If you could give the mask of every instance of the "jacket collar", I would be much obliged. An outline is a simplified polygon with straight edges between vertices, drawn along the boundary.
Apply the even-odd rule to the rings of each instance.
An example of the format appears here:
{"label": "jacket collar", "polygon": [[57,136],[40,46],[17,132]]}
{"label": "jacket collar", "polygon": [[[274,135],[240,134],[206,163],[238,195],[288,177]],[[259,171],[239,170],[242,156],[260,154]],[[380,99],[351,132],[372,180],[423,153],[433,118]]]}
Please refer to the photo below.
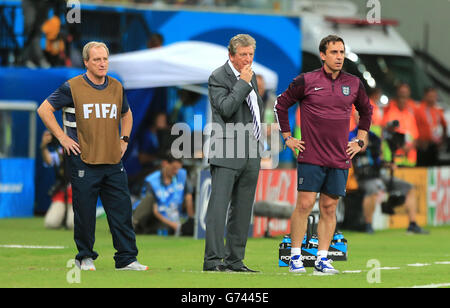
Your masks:
{"label": "jacket collar", "polygon": [[228,75],[232,76],[234,75],[233,71],[232,71],[230,66],[228,64],[228,60],[224,65],[225,70]]}
{"label": "jacket collar", "polygon": [[326,77],[331,80],[335,80],[339,79],[342,74],[342,71],[340,71],[337,77],[335,78],[337,79],[333,79],[332,76],[332,74],[331,73],[327,73],[325,70],[324,65],[323,65],[321,70]]}
{"label": "jacket collar", "polygon": [[[229,60],[224,64],[225,70],[231,79],[237,80],[240,78],[236,77],[240,74],[233,66],[232,64]],[[255,77],[253,77],[251,81],[252,88],[255,89],[256,89],[256,84]],[[260,99],[258,99],[258,103],[261,107]]]}
{"label": "jacket collar", "polygon": [[[228,60],[226,64],[225,62],[225,69],[230,76],[234,76],[238,81],[240,74],[234,67],[230,60]],[[254,78],[252,78],[251,83],[252,87],[255,88],[254,82]]]}
{"label": "jacket collar", "polygon": [[230,60],[228,60],[226,64],[225,64],[227,72],[230,74],[228,75],[234,75],[237,80],[239,75],[240,77],[240,74],[234,67]]}

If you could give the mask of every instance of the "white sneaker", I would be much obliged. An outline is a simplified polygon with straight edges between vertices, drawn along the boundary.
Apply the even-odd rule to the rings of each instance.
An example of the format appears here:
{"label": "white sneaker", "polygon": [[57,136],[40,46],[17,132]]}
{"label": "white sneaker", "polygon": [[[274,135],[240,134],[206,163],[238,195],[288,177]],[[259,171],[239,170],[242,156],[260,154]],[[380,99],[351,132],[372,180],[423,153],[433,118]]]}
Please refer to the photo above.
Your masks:
{"label": "white sneaker", "polygon": [[329,259],[325,258],[321,258],[320,260],[316,260],[315,262],[314,271],[314,275],[330,275],[339,274],[339,271],[334,268],[331,264],[333,261]]}
{"label": "white sneaker", "polygon": [[294,255],[296,256],[292,256],[289,263],[289,272],[294,273],[306,273],[303,263],[301,260],[301,256],[299,255]]}
{"label": "white sneaker", "polygon": [[83,259],[82,260],[80,265],[80,263],[77,259],[76,261],[76,265],[82,270],[87,271],[94,271],[96,270],[93,259],[91,258],[85,258]]}
{"label": "white sneaker", "polygon": [[121,268],[116,268],[116,270],[122,270],[139,271],[146,271],[150,268],[149,267],[141,264],[137,261],[135,261],[126,266]]}

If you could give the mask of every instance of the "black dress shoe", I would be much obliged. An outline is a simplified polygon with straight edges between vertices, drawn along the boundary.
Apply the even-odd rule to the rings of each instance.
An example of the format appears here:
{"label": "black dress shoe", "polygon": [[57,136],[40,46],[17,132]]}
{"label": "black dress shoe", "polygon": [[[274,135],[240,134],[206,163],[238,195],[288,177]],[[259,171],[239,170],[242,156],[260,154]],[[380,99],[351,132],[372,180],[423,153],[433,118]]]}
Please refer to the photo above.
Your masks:
{"label": "black dress shoe", "polygon": [[256,273],[260,271],[253,270],[249,268],[245,265],[243,265],[239,268],[231,268],[230,267],[231,271],[236,272],[241,272]]}
{"label": "black dress shoe", "polygon": [[203,271],[207,271],[222,272],[229,272],[230,270],[227,266],[220,264],[213,267],[204,269],[203,270]]}

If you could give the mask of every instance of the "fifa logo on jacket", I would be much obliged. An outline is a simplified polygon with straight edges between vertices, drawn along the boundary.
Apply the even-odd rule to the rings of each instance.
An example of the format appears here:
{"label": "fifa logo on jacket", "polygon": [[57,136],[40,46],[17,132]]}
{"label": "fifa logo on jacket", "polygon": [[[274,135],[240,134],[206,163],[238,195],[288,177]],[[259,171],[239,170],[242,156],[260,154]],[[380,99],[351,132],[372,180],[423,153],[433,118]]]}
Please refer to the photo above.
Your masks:
{"label": "fifa logo on jacket", "polygon": [[84,119],[88,119],[92,117],[98,118],[102,118],[117,119],[117,105],[115,104],[101,103],[103,104],[83,104],[83,111]]}

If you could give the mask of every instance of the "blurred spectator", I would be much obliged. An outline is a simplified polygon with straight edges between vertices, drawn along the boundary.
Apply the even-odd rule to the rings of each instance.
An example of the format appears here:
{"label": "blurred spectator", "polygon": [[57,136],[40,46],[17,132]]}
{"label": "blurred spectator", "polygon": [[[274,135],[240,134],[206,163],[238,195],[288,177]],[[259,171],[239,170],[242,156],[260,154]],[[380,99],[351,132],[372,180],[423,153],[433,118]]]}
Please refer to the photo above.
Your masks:
{"label": "blurred spectator", "polygon": [[81,36],[81,30],[79,25],[75,23],[71,24],[68,24],[67,27],[68,32],[66,38],[65,43],[66,41],[66,48],[65,46],[66,53],[65,66],[70,67],[74,67],[83,68],[84,66],[81,53],[82,47],[78,46]]}
{"label": "blurred spectator", "polygon": [[[278,125],[275,120],[274,109],[274,105],[276,100],[276,96],[271,91],[267,91],[265,81],[263,76],[257,73],[256,77],[257,81],[258,93],[263,100],[264,105],[263,114],[263,123],[267,125],[266,133],[266,137],[264,141],[264,150],[270,150],[274,156],[278,154],[282,147],[281,138],[276,139],[272,140],[272,136],[279,137],[279,132]],[[273,167],[272,154],[269,157],[261,159],[261,167],[269,169]]]}
{"label": "blurred spectator", "polygon": [[149,121],[143,121],[143,125],[150,123],[147,127],[142,127],[136,135],[137,141],[132,144],[132,148],[128,150],[130,153],[127,162],[127,168],[132,168],[133,172],[129,174],[128,183],[132,198],[139,195],[142,189],[143,183],[146,176],[158,169],[160,162],[159,155],[171,148],[172,138],[170,131],[170,127],[167,122],[167,115],[163,112],[157,112],[151,114]]}
{"label": "blurred spectator", "polygon": [[[144,188],[142,194],[142,198],[135,209],[133,215],[133,225],[136,233],[167,235],[193,235],[194,223],[193,188],[188,178],[186,170],[182,168],[182,161],[174,158],[169,153],[162,158],[161,169],[151,174],[145,178]],[[187,221],[183,222],[187,217]]]}
{"label": "blurred spectator", "polygon": [[60,31],[61,27],[61,21],[59,17],[55,13],[55,15],[43,23],[42,30],[46,37],[46,45],[44,53],[47,60],[51,66],[61,66],[65,64],[65,43],[63,39]]}
{"label": "blurred spectator", "polygon": [[139,161],[142,167],[147,170],[153,170],[156,162],[158,158],[158,153],[162,151],[162,147],[165,143],[163,139],[166,137],[169,127],[167,119],[167,115],[163,112],[160,112],[155,114],[148,129],[144,133],[139,141]]}
{"label": "blurred spectator", "polygon": [[[372,119],[370,130],[370,132],[381,138],[382,134],[382,113],[378,105],[378,103],[381,97],[381,88],[375,88],[368,91],[369,100],[373,108]],[[363,210],[366,223],[366,229],[369,233],[373,233],[372,224],[372,216],[375,204],[382,195],[380,191],[375,192],[371,191],[365,191],[365,195],[363,201]],[[362,180],[357,181],[355,173],[354,162],[349,170],[349,174],[347,184],[347,191],[357,191],[359,188],[364,191],[364,183],[358,183]],[[356,129],[359,121],[359,116],[356,108],[352,105],[352,112],[350,120],[350,132]],[[379,155],[375,155],[379,161],[381,158],[381,149],[376,148]],[[374,141],[365,140],[365,143],[370,145]],[[369,151],[369,155],[374,155],[374,153]],[[371,158],[371,162],[375,162],[375,160]],[[366,155],[367,151],[362,153]],[[375,185],[372,189],[376,189]],[[369,214],[365,215],[367,211]]]}
{"label": "blurred spectator", "polygon": [[49,192],[52,198],[52,202],[45,216],[44,222],[45,228],[55,229],[64,226],[69,229],[73,229],[74,223],[74,215],[72,205],[72,189],[66,174],[64,159],[63,149],[57,140],[49,131],[44,131],[40,147],[43,160],[46,167],[53,167],[55,170],[55,183],[52,187]]}
{"label": "blurred spectator", "polygon": [[357,122],[355,117],[357,116],[357,112],[355,107],[354,106],[353,104],[352,106],[352,110],[350,120],[349,130],[351,131],[354,130],[357,126]]}
{"label": "blurred spectator", "polygon": [[22,0],[22,6],[24,18],[24,29],[25,41],[21,60],[26,66],[31,68],[38,67],[49,68],[50,65],[45,58],[41,46],[40,41],[42,32],[41,31],[41,26],[47,18],[49,9],[49,4],[47,0]]}
{"label": "blurred spectator", "polygon": [[[385,107],[382,122],[384,128],[395,132],[404,135],[404,141],[395,151],[395,153],[390,153],[390,155],[394,155],[394,161],[397,166],[408,166],[412,167],[416,165],[417,160],[416,141],[418,137],[418,129],[415,117],[415,102],[410,97],[410,87],[406,84],[401,84],[397,89],[397,95],[396,99],[390,101],[387,107]],[[388,155],[384,157],[387,162],[391,160]],[[398,127],[394,127],[395,121],[398,121]]]}
{"label": "blurred spectator", "polygon": [[[362,204],[365,223],[365,231],[371,235],[374,231],[372,225],[372,220],[376,205],[384,198],[386,193],[390,195],[386,202],[382,204],[382,210],[386,213],[393,214],[394,207],[404,204],[409,220],[408,233],[423,234],[429,233],[416,224],[416,216],[418,208],[416,197],[416,191],[413,185],[400,179],[394,177],[392,172],[390,177],[382,168],[385,164],[381,159],[381,140],[374,132],[369,132],[368,142],[367,147],[353,158],[352,163],[356,177],[359,189],[363,191],[364,195]],[[349,141],[356,137],[357,128],[349,134]],[[387,164],[388,168],[395,168],[395,165]]]}
{"label": "blurred spectator", "polygon": [[147,42],[147,48],[152,49],[150,48],[155,48],[162,47],[164,42],[164,38],[161,34],[157,33],[152,33],[149,38]]}
{"label": "blurred spectator", "polygon": [[414,112],[415,108],[416,108],[417,104],[411,97],[411,92],[409,84],[403,82],[399,84],[398,84],[396,88],[396,97],[390,100],[389,101],[388,105],[384,108],[384,114],[388,111],[390,107],[394,105],[398,105],[398,102],[401,101],[402,106],[405,106],[413,112]]}
{"label": "blurred spectator", "polygon": [[201,97],[202,96],[198,93],[184,89],[180,89],[177,93],[178,95],[178,99],[175,104],[171,112],[170,121],[171,125],[179,122],[188,123],[193,130],[194,107]]}
{"label": "blurred spectator", "polygon": [[274,106],[276,99],[276,97],[273,92],[269,91],[266,91],[266,86],[265,81],[263,76],[259,74],[256,75],[257,81],[258,91],[263,100],[264,104],[264,109],[263,122],[266,123],[275,123],[274,114]]}
{"label": "blurred spectator", "polygon": [[66,1],[62,0],[46,0],[48,3],[48,8],[53,10],[53,16],[46,20],[43,24],[41,30],[45,34],[46,38],[46,44],[44,52],[46,59],[51,66],[61,66],[65,65],[66,54],[65,51],[65,35],[62,34],[62,25],[60,17],[65,11],[66,7]]}
{"label": "blurred spectator", "polygon": [[377,136],[381,136],[382,132],[382,125],[383,115],[382,111],[378,105],[382,94],[382,90],[379,88],[373,88],[368,91],[369,100],[373,108],[371,127],[371,131],[375,133]]}
{"label": "blurred spectator", "polygon": [[447,138],[447,124],[442,109],[437,106],[438,95],[435,88],[430,87],[425,90],[424,96],[422,101],[415,111],[415,116],[418,128],[419,136],[417,142],[417,166],[433,166],[438,164],[438,158],[439,148],[444,145]]}
{"label": "blurred spectator", "polygon": [[[381,136],[382,132],[383,118],[383,114],[378,104],[381,97],[381,93],[382,93],[380,88],[376,88],[372,89],[369,89],[368,92],[369,101],[373,108],[372,119],[370,130],[376,134],[377,136]],[[356,109],[353,105],[351,114],[349,130],[352,131],[357,127],[359,116]]]}

